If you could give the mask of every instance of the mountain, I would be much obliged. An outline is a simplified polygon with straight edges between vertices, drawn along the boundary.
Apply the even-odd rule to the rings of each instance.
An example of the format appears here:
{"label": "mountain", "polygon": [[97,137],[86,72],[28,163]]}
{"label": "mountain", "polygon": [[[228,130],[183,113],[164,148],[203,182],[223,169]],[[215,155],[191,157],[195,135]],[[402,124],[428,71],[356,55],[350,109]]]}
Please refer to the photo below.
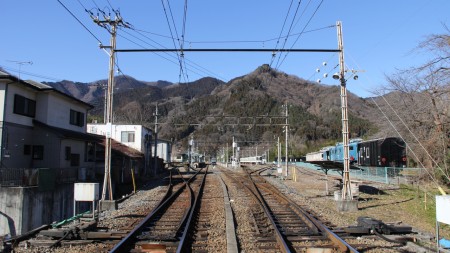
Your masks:
{"label": "mountain", "polygon": [[[105,89],[107,86],[108,81],[105,79],[88,83],[76,82],[64,80],[59,82],[44,82],[44,83],[53,87],[58,90],[75,97],[85,102],[90,103],[102,97],[104,97]],[[147,82],[140,81],[133,78],[133,77],[123,75],[115,77],[114,93],[120,93],[125,92],[129,90],[141,88],[146,87],[154,87],[160,89],[173,85],[173,83],[165,81]]]}
{"label": "mountain", "polygon": [[[333,86],[314,83],[270,68],[269,65],[262,65],[249,74],[235,78],[226,83],[217,79],[208,77],[184,84],[172,84],[164,81],[152,82],[138,81],[131,77],[116,78],[114,97],[114,119],[116,123],[140,124],[153,128],[155,120],[153,115],[158,105],[158,121],[161,125],[159,136],[176,142],[179,147],[186,147],[188,138],[194,138],[208,144],[201,145],[203,148],[219,152],[222,144],[230,141],[233,136],[244,146],[252,146],[257,141],[267,148],[274,145],[275,138],[284,136],[283,130],[285,110],[282,106],[287,103],[289,118],[289,144],[296,155],[300,155],[324,145],[329,145],[341,139],[341,115],[340,86]],[[380,126],[374,124],[375,110],[373,104],[349,92],[348,97],[350,134],[351,138],[369,136],[377,132]],[[48,84],[95,106],[90,112],[92,117],[102,118],[103,113],[104,99],[102,87],[106,84],[106,79],[95,82],[84,84],[67,81]]]}

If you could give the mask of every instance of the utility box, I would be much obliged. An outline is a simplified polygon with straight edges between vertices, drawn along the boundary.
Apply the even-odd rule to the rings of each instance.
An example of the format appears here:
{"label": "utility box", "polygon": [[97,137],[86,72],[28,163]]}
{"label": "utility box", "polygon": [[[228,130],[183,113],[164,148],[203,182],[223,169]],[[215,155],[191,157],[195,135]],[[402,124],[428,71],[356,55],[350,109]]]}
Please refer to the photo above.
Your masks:
{"label": "utility box", "polygon": [[75,183],[74,186],[74,200],[77,201],[95,201],[99,199],[99,183]]}
{"label": "utility box", "polygon": [[99,198],[99,183],[75,183],[74,186],[74,216],[78,215],[77,214],[77,202],[86,201],[92,202],[92,219],[95,219],[95,203]]}

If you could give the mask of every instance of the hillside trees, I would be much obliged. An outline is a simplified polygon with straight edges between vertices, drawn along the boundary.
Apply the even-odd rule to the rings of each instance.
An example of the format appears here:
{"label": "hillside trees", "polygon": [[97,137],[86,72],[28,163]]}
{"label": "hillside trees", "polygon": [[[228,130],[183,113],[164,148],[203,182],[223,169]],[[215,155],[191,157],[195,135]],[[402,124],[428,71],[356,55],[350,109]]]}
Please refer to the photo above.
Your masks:
{"label": "hillside trees", "polygon": [[409,145],[409,155],[419,166],[423,164],[426,168],[434,168],[433,175],[442,177],[446,182],[450,182],[450,170],[449,166],[450,158],[450,75],[450,30],[446,28],[446,34],[430,35],[417,47],[417,51],[425,53],[431,58],[421,65],[398,71],[394,74],[387,77],[388,84],[384,88],[388,95],[384,96],[380,106],[385,112]]}

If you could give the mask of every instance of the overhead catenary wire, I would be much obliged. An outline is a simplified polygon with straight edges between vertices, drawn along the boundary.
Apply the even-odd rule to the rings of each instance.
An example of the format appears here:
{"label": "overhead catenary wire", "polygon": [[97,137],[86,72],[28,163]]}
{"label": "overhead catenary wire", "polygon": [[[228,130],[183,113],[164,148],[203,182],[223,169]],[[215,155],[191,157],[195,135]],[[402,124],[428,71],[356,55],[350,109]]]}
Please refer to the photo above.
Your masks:
{"label": "overhead catenary wire", "polygon": [[[282,27],[277,40],[275,47],[276,50],[278,47],[279,42],[281,37],[284,30],[285,25],[289,16],[290,11],[292,7],[293,1],[294,0],[291,0],[289,7],[284,20]],[[269,66],[270,67],[271,67],[275,58],[275,53],[273,53],[272,56]]]}
{"label": "overhead catenary wire", "polygon": [[[161,2],[164,12],[169,30],[169,31],[171,35],[173,44],[176,49],[177,47],[175,40],[176,38],[179,42],[179,40],[177,31],[176,26],[173,19],[173,14],[172,16],[172,20],[176,37],[174,35],[172,30],[172,26],[169,20],[169,15],[168,17],[166,6],[164,2],[164,0],[161,0]],[[180,69],[179,78],[179,82],[181,82],[181,77],[183,76],[185,83],[187,80],[185,79],[182,61],[180,54],[177,53],[178,61]],[[168,1],[167,1],[170,14],[171,12],[170,5]]]}
{"label": "overhead catenary wire", "polygon": [[[173,55],[168,52],[152,52],[156,55],[178,66],[179,66],[179,62],[177,56]],[[208,70],[193,62],[188,60],[187,64],[194,68],[195,69],[206,74],[211,74],[219,79],[223,79],[221,77],[214,73]],[[124,36],[119,34],[118,36],[142,48],[146,48],[146,47]],[[156,48],[156,47],[141,39],[132,34],[131,34],[124,30],[125,33],[134,38],[154,48]],[[191,69],[190,71],[195,74],[199,76],[203,76],[203,75]],[[169,57],[164,56],[160,53],[162,53]],[[170,57],[174,59],[174,60],[167,58]],[[192,66],[195,65],[199,67]]]}
{"label": "overhead catenary wire", "polygon": [[[293,17],[288,31],[285,39],[284,40],[282,48],[283,49],[285,48],[288,38],[293,28],[294,24],[295,21],[298,13],[299,8],[300,10],[301,2],[303,1],[299,0],[299,2],[296,9]],[[282,55],[282,53],[280,53],[278,57],[277,63],[276,65],[276,69],[278,69],[278,65],[281,57]]]}
{"label": "overhead catenary wire", "polygon": [[[194,62],[187,59],[185,59],[192,68],[192,65],[196,65],[198,67],[193,67],[196,69],[206,74],[214,76],[220,79],[225,80],[217,74],[199,65]],[[148,35],[143,34],[145,31],[134,28],[131,28],[131,30],[137,33],[141,36],[145,38],[156,44],[162,48],[166,48],[161,44],[159,43],[147,36]],[[133,37],[155,48],[157,47],[155,46],[154,46],[147,42],[135,36],[128,33],[126,33]],[[165,52],[163,52],[167,54],[169,53]],[[142,46],[142,48],[146,48],[144,47]],[[201,75],[199,74],[199,76],[203,76]],[[178,63],[174,63],[177,64],[178,66]],[[156,53],[155,53],[155,54],[159,55]],[[173,56],[171,55],[170,55],[171,57]]]}
{"label": "overhead catenary wire", "polygon": [[[290,48],[291,49],[293,49],[296,44],[300,38],[303,33],[303,32],[307,27],[310,23],[316,14],[317,12],[320,8],[323,2],[323,0],[321,0],[321,1],[317,7],[316,8],[314,12],[311,16],[308,21],[305,25],[304,27],[297,37],[297,38],[294,42]],[[284,62],[290,52],[287,52],[284,57],[283,59],[277,67],[277,69],[281,67],[281,66]]]}

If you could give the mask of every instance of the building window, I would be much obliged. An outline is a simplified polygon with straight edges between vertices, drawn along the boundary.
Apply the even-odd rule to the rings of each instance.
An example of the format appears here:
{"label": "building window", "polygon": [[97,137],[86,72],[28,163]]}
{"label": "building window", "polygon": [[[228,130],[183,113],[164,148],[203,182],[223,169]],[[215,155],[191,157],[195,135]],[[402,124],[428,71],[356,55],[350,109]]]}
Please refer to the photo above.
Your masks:
{"label": "building window", "polygon": [[44,148],[42,145],[34,145],[33,148],[32,152],[32,156],[33,160],[43,160],[43,156]]}
{"label": "building window", "polygon": [[79,166],[80,164],[80,154],[71,154],[70,162],[70,166]]}
{"label": "building window", "polygon": [[70,124],[78,126],[84,126],[84,113],[73,110],[70,110]]}
{"label": "building window", "polygon": [[24,145],[24,155],[31,155],[31,145]]}
{"label": "building window", "polygon": [[65,160],[70,160],[71,156],[71,148],[70,146],[66,146],[65,149]]}
{"label": "building window", "polygon": [[26,98],[20,95],[15,94],[14,101],[14,113],[17,114],[29,117],[35,117],[36,105],[36,101]]}
{"label": "building window", "polygon": [[134,142],[135,140],[135,135],[134,131],[122,131],[121,134],[121,142],[125,143],[126,142]]}

